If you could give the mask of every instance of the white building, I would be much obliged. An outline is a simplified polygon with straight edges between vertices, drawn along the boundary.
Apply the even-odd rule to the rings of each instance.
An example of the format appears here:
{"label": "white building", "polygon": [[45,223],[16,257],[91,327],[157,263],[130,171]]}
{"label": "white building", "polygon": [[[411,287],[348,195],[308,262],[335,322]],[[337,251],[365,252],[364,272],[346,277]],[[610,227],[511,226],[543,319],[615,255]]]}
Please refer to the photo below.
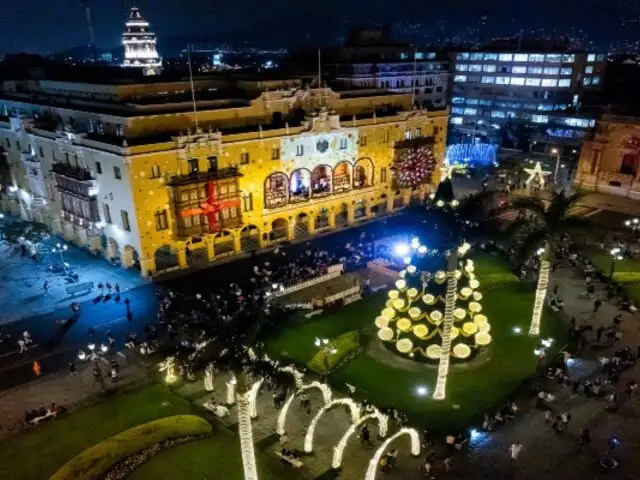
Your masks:
{"label": "white building", "polygon": [[157,51],[156,42],[156,36],[150,29],[150,25],[142,16],[138,8],[132,7],[130,13],[129,18],[125,25],[126,30],[122,35],[122,41],[124,48],[124,58],[123,67],[131,67],[142,68],[146,75],[154,75],[160,72],[162,65],[162,60]]}

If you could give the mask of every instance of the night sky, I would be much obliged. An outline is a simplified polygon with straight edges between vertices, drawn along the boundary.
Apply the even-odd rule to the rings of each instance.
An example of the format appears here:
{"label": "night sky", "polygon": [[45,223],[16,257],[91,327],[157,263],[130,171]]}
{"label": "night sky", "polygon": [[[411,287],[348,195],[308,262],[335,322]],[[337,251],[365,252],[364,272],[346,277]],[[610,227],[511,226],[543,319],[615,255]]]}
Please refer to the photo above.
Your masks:
{"label": "night sky", "polygon": [[[161,41],[177,37],[199,35],[217,40],[234,34],[234,39],[288,46],[303,42],[336,43],[340,33],[353,26],[375,22],[387,22],[401,35],[422,35],[428,41],[434,39],[433,32],[445,32],[449,39],[475,35],[480,28],[483,35],[502,35],[523,30],[540,34],[586,35],[589,40],[599,43],[640,38],[640,0],[522,0],[515,2],[500,0],[458,0],[454,2],[421,2],[413,0],[140,0],[136,2]],[[24,51],[39,53],[50,53],[89,43],[84,13],[80,0],[15,0],[6,2],[0,20],[0,53]],[[128,9],[133,2],[124,0],[91,0],[97,46],[104,48],[117,48]],[[486,27],[480,27],[480,17],[487,16]]]}

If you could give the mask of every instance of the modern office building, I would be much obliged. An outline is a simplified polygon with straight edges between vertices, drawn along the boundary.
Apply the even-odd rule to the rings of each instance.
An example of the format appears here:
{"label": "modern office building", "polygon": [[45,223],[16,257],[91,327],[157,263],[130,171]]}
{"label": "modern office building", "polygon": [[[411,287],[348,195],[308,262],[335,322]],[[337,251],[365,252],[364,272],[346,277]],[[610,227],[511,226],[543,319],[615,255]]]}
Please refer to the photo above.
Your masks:
{"label": "modern office building", "polygon": [[125,30],[122,35],[122,42],[124,49],[124,56],[123,67],[133,67],[142,69],[145,75],[155,75],[161,72],[162,66],[162,59],[159,55],[157,49],[157,42],[156,35],[150,29],[150,25],[142,16],[138,8],[134,7],[130,10],[128,21],[125,24]]}
{"label": "modern office building", "polygon": [[447,102],[447,89],[449,81],[448,57],[428,47],[413,46],[393,41],[383,30],[357,30],[352,32],[348,41],[342,46],[323,50],[321,58],[324,72],[333,80],[352,88],[379,88],[413,95],[414,100],[417,105],[428,108],[444,108]]}
{"label": "modern office building", "polygon": [[636,199],[640,199],[640,117],[636,117],[609,115],[604,115],[596,124],[595,132],[584,142],[582,149],[575,181],[575,185],[581,189]]}
{"label": "modern office building", "polygon": [[471,137],[482,136],[495,141],[502,136],[498,130],[508,125],[526,125],[534,130],[533,140],[550,145],[579,145],[588,130],[594,126],[594,117],[582,112],[583,96],[601,88],[606,59],[604,54],[561,51],[524,51],[515,49],[487,50],[480,51],[459,51],[451,53],[452,72],[450,134],[453,143]]}
{"label": "modern office building", "polygon": [[[1,192],[3,208],[25,219],[45,223],[52,232],[124,266],[140,268],[144,275],[208,263],[220,257],[249,251],[373,218],[407,205],[413,195],[425,195],[438,180],[448,121],[447,110],[412,110],[412,95],[378,90],[337,91],[327,88],[304,88],[299,80],[229,79],[224,86],[219,78],[194,79],[197,113],[193,110],[189,81],[163,83],[158,76],[144,83],[92,84],[55,80],[6,81],[0,100],[0,141],[12,180]],[[432,150],[433,158],[423,184],[417,189],[399,189],[394,181],[394,161],[408,149],[418,147]]]}

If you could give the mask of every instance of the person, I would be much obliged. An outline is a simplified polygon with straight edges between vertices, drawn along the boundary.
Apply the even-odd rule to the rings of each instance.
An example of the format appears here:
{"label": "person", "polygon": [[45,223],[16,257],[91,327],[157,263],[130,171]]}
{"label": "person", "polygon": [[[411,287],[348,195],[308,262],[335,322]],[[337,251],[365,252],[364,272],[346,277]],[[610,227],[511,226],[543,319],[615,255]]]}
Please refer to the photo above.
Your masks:
{"label": "person", "polygon": [[552,415],[551,411],[548,409],[547,408],[544,412],[545,425],[546,424],[547,424],[551,421]]}
{"label": "person", "polygon": [[102,385],[104,384],[104,380],[102,374],[102,372],[99,366],[96,361],[96,363],[94,363],[93,372],[94,381],[99,384]]}
{"label": "person", "polygon": [[602,302],[599,298],[595,298],[597,299],[594,302],[594,306],[593,313],[598,312],[598,311],[602,304]]}
{"label": "person", "polygon": [[32,369],[37,378],[41,376],[41,367],[38,361],[37,360],[33,362]]}
{"label": "person", "polygon": [[372,446],[372,444],[370,438],[370,432],[366,424],[364,424],[360,431],[361,443],[365,443],[370,446]]}
{"label": "person", "polygon": [[451,470],[453,457],[449,455],[449,456],[446,457],[443,462],[445,471],[447,473]]}
{"label": "person", "polygon": [[393,449],[386,453],[388,460],[388,462],[390,467],[394,467],[396,464],[398,455],[398,451],[395,449]]}
{"label": "person", "polygon": [[580,432],[580,444],[587,445],[591,442],[591,436],[590,432],[588,428],[583,428]]}
{"label": "person", "polygon": [[33,343],[30,333],[26,330],[24,331],[23,332],[23,338],[27,346]]}
{"label": "person", "polygon": [[521,443],[517,441],[510,446],[510,456],[511,460],[515,462],[521,453],[523,449],[523,447]]}
{"label": "person", "polygon": [[285,432],[279,437],[279,443],[281,447],[283,447],[288,443],[289,439]]}
{"label": "person", "polygon": [[596,342],[599,343],[601,339],[602,335],[604,331],[604,328],[601,324],[596,330]]}
{"label": "person", "polygon": [[45,281],[43,285],[43,289],[45,294],[47,294],[49,290],[49,282],[47,281]]}
{"label": "person", "polygon": [[28,350],[25,342],[23,339],[19,339],[17,342],[17,343],[19,347],[19,353],[21,354],[27,351]]}
{"label": "person", "polygon": [[69,362],[68,364],[68,368],[70,376],[74,376],[78,375],[78,373],[75,365],[73,362]]}
{"label": "person", "polygon": [[120,287],[119,283],[116,283],[115,286],[115,290],[118,295],[120,292]]}

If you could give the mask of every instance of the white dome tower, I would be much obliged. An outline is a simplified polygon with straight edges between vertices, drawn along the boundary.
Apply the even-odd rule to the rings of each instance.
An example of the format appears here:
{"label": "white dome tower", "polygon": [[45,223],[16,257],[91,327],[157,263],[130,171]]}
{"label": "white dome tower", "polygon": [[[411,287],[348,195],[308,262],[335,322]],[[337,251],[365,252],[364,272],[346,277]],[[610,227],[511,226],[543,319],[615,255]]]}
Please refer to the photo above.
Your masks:
{"label": "white dome tower", "polygon": [[150,29],[149,24],[142,16],[138,8],[133,6],[130,12],[128,20],[125,25],[125,30],[122,36],[122,42],[124,46],[124,58],[123,67],[134,67],[143,69],[144,75],[154,75],[160,73],[162,66],[162,60],[157,51],[156,44],[156,36]]}

